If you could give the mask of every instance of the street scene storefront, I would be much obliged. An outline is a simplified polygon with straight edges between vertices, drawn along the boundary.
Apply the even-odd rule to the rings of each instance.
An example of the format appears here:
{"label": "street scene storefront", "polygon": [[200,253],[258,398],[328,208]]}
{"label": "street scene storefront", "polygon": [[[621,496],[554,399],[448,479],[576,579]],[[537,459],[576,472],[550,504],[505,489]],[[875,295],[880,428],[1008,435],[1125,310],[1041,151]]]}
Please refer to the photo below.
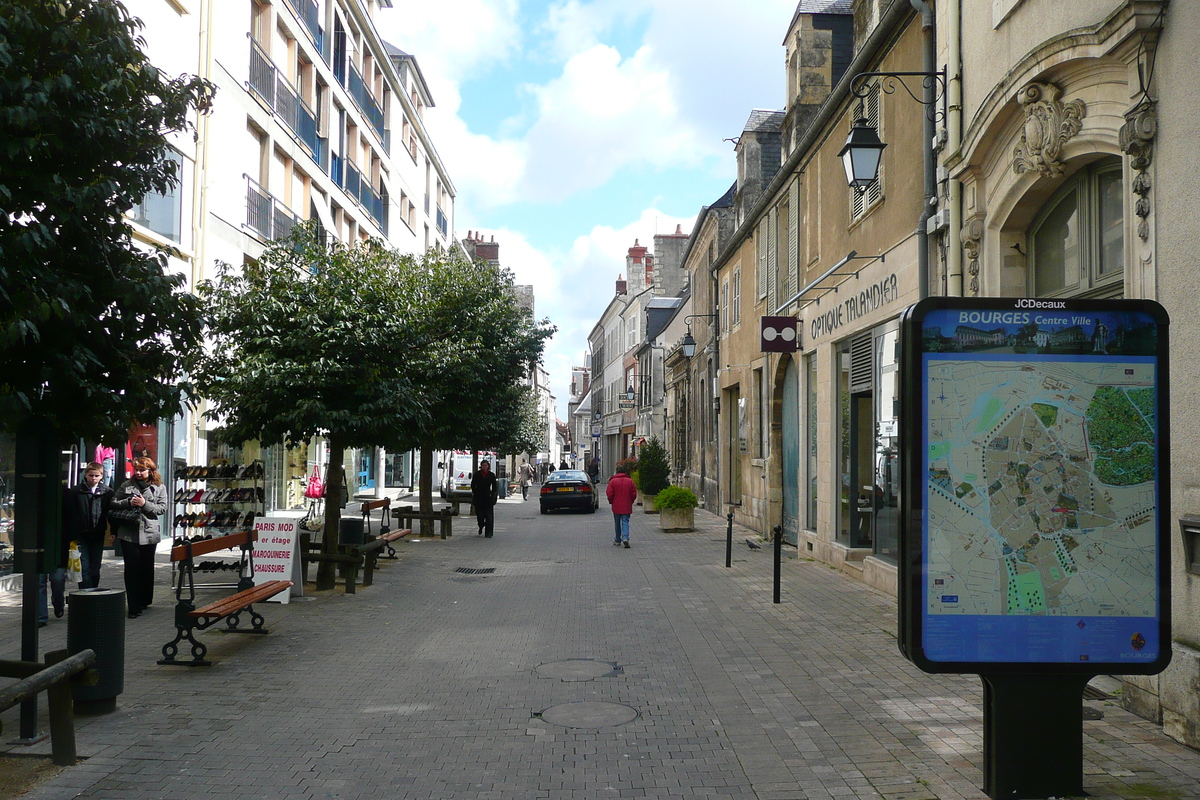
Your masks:
{"label": "street scene storefront", "polygon": [[798,546],[823,561],[862,573],[862,580],[881,589],[895,589],[899,521],[898,374],[898,315],[919,296],[914,242],[910,239],[882,258],[845,266],[801,293],[799,319],[806,347],[797,360],[795,389],[784,388],[784,394],[797,393],[798,424],[782,426],[785,432],[795,431],[794,442],[783,441],[784,452],[794,448],[802,472],[797,483],[800,488]]}

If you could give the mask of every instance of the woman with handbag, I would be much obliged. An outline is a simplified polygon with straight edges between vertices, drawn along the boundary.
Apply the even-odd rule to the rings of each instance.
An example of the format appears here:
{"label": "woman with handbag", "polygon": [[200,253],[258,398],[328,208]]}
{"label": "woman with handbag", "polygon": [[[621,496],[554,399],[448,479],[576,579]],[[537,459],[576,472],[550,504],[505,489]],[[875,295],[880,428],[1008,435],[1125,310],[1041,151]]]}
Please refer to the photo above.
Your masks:
{"label": "woman with handbag", "polygon": [[128,619],[137,618],[144,609],[152,603],[156,547],[161,537],[160,517],[166,514],[168,504],[167,493],[155,464],[150,458],[141,457],[133,459],[133,477],[120,485],[110,503],[109,517],[125,564],[125,583],[127,595]]}

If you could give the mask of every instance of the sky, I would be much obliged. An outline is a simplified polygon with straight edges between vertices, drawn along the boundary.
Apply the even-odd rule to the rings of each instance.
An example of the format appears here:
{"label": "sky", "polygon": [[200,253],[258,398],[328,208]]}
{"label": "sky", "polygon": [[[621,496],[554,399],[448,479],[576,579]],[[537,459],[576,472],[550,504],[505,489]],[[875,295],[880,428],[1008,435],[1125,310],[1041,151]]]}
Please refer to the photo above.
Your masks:
{"label": "sky", "polygon": [[785,82],[783,41],[798,0],[415,0],[393,0],[394,9],[381,9],[375,21],[383,38],[416,57],[436,105],[426,111],[426,124],[455,189],[455,235],[461,238],[474,230],[500,243],[500,262],[514,272],[516,283],[534,285],[536,317],[549,319],[558,329],[544,356],[560,420],[566,421],[571,367],[586,363],[587,337],[615,291],[615,281],[625,272],[625,252],[637,240],[650,247],[655,233],[690,232],[699,210],[722,196],[736,177],[734,143],[753,109],[783,109]]}

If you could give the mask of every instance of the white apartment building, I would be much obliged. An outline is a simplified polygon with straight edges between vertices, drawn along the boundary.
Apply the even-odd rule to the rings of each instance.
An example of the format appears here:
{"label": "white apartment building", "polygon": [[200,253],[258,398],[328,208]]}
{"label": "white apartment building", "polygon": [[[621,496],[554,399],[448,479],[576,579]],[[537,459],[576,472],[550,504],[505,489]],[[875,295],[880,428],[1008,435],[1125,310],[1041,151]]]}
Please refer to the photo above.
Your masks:
{"label": "white apartment building", "polygon": [[[145,50],[153,63],[168,75],[199,74],[217,86],[210,108],[197,119],[196,135],[177,136],[173,142],[181,168],[182,184],[169,196],[149,196],[133,213],[135,236],[142,241],[177,248],[172,266],[188,276],[190,286],[215,275],[216,263],[242,264],[259,257],[270,240],[286,234],[299,221],[314,220],[331,236],[348,243],[378,236],[405,253],[453,246],[455,189],[425,127],[424,113],[434,102],[414,56],[382,40],[375,23],[380,14],[403,14],[387,0],[127,0],[129,12],[144,21]],[[290,453],[274,442],[234,452],[208,445],[207,424],[197,413],[131,431],[131,440],[140,437],[169,478],[174,467],[225,458],[240,463],[262,458],[266,466],[264,511],[301,506],[304,477],[328,459],[323,441]],[[411,486],[416,471],[412,454],[389,454],[373,449],[346,454],[350,494],[382,495],[389,486]]]}

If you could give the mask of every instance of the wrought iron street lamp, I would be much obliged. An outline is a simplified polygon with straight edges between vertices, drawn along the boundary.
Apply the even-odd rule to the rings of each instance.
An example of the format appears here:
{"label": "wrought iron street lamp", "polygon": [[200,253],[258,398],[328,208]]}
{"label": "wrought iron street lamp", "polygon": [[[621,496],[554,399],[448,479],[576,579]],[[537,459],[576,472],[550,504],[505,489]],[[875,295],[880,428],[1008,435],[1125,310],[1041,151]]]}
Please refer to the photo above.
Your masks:
{"label": "wrought iron street lamp", "polygon": [[838,154],[842,160],[849,186],[859,193],[865,192],[877,179],[882,152],[888,146],[881,141],[875,128],[871,126],[867,119],[860,117],[855,122],[848,136],[845,144]]}
{"label": "wrought iron street lamp", "polygon": [[695,354],[696,342],[691,332],[689,320],[699,317],[708,318],[717,318],[717,313],[710,314],[699,314],[687,315],[684,319],[684,323],[688,326],[685,335],[681,341],[682,350],[685,357],[690,359]]}

